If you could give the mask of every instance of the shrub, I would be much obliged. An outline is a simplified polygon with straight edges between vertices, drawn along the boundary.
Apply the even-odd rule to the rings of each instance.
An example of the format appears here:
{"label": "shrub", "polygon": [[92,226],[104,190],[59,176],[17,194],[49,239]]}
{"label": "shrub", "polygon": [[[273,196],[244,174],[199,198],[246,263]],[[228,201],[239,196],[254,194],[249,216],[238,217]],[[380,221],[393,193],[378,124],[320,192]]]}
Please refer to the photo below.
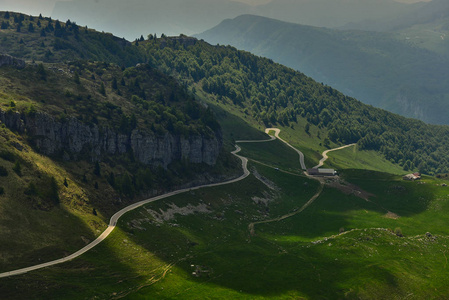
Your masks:
{"label": "shrub", "polygon": [[13,166],[13,170],[18,176],[22,176],[21,170],[21,166],[19,161],[16,161],[15,165]]}
{"label": "shrub", "polygon": [[5,177],[8,176],[8,172],[5,167],[1,166],[0,167],[0,175],[1,177]]}
{"label": "shrub", "polygon": [[401,228],[398,227],[394,229],[394,233],[399,237],[403,237],[402,231]]}
{"label": "shrub", "polygon": [[0,187],[0,195],[3,195],[4,193],[4,188],[2,187]]}
{"label": "shrub", "polygon": [[28,186],[25,190],[24,193],[29,196],[34,196],[38,195],[38,193],[36,185],[32,182],[30,182]]}
{"label": "shrub", "polygon": [[11,152],[6,150],[2,150],[0,153],[0,158],[1,158],[8,161],[13,162],[15,161],[15,155]]}

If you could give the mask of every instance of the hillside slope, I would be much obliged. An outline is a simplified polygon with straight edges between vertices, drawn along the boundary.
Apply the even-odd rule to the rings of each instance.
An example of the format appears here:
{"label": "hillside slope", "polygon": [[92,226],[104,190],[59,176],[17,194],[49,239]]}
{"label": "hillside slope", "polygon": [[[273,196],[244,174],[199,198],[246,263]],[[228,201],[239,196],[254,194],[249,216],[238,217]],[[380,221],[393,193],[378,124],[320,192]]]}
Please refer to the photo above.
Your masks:
{"label": "hillside slope", "polygon": [[228,44],[253,53],[273,59],[277,62],[298,70],[320,82],[323,82],[366,103],[409,117],[416,118],[436,124],[447,124],[449,91],[447,82],[449,66],[449,60],[428,50],[413,46],[401,34],[352,31],[342,31],[298,25],[250,15],[246,15],[230,20],[226,20],[216,27],[197,36],[213,44]]}
{"label": "hillside slope", "polygon": [[298,142],[302,147],[316,149],[318,143],[322,143],[323,147],[329,146],[331,142],[347,144],[357,142],[362,149],[380,151],[387,159],[408,169],[418,168],[426,173],[439,172],[447,167],[447,152],[448,146],[445,137],[448,133],[449,127],[428,125],[423,122],[402,117],[364,104],[337,91],[331,87],[320,84],[303,74],[271,61],[228,46],[212,46],[204,42],[191,39],[188,45],[179,38],[146,41],[139,46],[145,48],[151,64],[190,83],[197,92],[202,91],[210,95],[216,104],[227,107],[249,122],[254,122],[260,127],[275,125],[290,127],[289,132],[297,137],[301,134],[308,135],[314,134],[316,139],[306,144],[302,138]]}
{"label": "hillside slope", "polygon": [[[61,256],[78,249],[102,231],[111,215],[121,208],[140,199],[179,187],[217,181],[238,175],[238,166],[223,149],[223,140],[220,126],[211,111],[203,106],[177,81],[144,63],[131,67],[124,67],[134,61],[143,61],[139,48],[126,41],[90,30],[81,30],[73,23],[66,24],[47,19],[2,12],[3,22],[9,22],[8,28],[0,31],[1,50],[20,57],[0,54],[0,122],[1,126],[0,145],[0,203],[2,208],[0,238],[2,246],[0,265],[2,270],[17,266],[24,266]],[[80,60],[81,57],[104,61]]]}

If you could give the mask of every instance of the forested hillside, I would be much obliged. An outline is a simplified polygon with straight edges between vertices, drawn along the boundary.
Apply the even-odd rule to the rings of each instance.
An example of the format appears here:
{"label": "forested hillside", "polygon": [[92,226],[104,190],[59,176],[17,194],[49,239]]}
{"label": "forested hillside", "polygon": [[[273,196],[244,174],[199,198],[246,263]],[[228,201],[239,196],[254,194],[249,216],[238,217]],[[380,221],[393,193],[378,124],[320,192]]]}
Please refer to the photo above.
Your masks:
{"label": "forested hillside", "polygon": [[47,62],[62,62],[83,59],[87,60],[104,61],[110,63],[115,63],[121,66],[131,66],[142,61],[144,58],[138,50],[129,42],[124,39],[116,37],[111,34],[99,32],[86,27],[82,27],[71,21],[63,22],[46,17],[34,17],[16,13],[0,12],[1,34],[0,52],[25,59]]}
{"label": "forested hillside", "polygon": [[245,15],[231,20],[226,20],[216,27],[197,36],[212,44],[230,45],[271,59],[302,72],[318,81],[329,85],[363,102],[409,117],[420,119],[433,124],[448,124],[449,100],[448,78],[449,60],[447,56],[438,54],[422,46],[422,39],[414,40],[418,33],[391,33],[348,30],[337,30],[299,25],[251,15]]}
{"label": "forested hillside", "polygon": [[443,126],[428,125],[423,122],[402,117],[364,104],[339,92],[331,87],[320,84],[300,73],[265,58],[261,58],[229,46],[213,46],[201,41],[187,43],[182,39],[159,39],[147,41],[141,44],[146,50],[150,63],[166,72],[175,74],[200,89],[217,96],[217,100],[237,107],[265,126],[277,125],[286,126],[294,126],[299,117],[307,119],[309,125],[304,128],[296,128],[296,130],[308,130],[308,126],[315,126],[322,129],[327,134],[321,137],[325,146],[330,141],[344,144],[356,142],[363,149],[373,149],[382,153],[389,160],[399,164],[407,170],[416,168],[427,173],[445,172],[448,168],[448,157],[449,144],[446,138],[449,133],[449,127]]}

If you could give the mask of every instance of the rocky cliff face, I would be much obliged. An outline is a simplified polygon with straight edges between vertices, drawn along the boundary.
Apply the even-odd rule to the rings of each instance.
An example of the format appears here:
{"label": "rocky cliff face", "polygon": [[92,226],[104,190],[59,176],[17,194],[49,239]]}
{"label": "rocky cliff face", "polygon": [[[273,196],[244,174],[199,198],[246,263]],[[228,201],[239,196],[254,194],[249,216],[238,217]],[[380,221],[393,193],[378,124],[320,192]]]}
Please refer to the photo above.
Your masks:
{"label": "rocky cliff face", "polygon": [[13,57],[8,55],[0,54],[0,67],[5,66],[13,66],[19,68],[25,68],[25,61]]}
{"label": "rocky cliff face", "polygon": [[101,161],[103,156],[121,154],[132,151],[136,160],[144,164],[161,165],[165,168],[173,161],[183,158],[193,163],[205,163],[209,165],[215,164],[222,145],[221,133],[217,133],[211,137],[196,135],[188,137],[176,136],[168,133],[163,136],[158,136],[140,131],[136,129],[129,135],[118,133],[108,128],[103,128],[96,125],[89,126],[72,117],[63,123],[48,114],[39,112],[31,116],[18,113],[0,111],[0,121],[11,129],[22,133],[26,132],[32,139],[39,152],[46,155],[62,155],[66,159],[76,160],[86,156],[93,161]]}

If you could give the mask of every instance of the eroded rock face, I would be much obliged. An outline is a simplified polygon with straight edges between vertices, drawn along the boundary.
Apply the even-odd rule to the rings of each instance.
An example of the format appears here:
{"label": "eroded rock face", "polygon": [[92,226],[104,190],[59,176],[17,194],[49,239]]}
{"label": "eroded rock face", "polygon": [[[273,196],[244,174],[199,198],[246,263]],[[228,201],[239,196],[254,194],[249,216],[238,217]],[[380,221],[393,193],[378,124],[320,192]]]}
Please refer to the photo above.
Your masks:
{"label": "eroded rock face", "polygon": [[1,54],[0,55],[0,67],[5,66],[11,66],[19,68],[25,68],[25,61],[13,57],[9,55]]}
{"label": "eroded rock face", "polygon": [[17,113],[0,111],[0,121],[11,129],[22,133],[26,132],[33,140],[36,147],[40,153],[51,156],[64,154],[74,160],[86,155],[93,161],[100,161],[104,155],[124,154],[131,150],[136,160],[142,163],[152,165],[160,165],[166,168],[172,161],[184,158],[193,163],[205,163],[209,165],[215,165],[222,146],[222,140],[220,132],[212,136],[193,135],[188,137],[179,136],[167,133],[163,136],[158,136],[140,131],[136,129],[129,135],[118,133],[109,128],[101,128],[96,125],[89,126],[72,117],[63,123],[48,114],[39,112],[30,117]]}

